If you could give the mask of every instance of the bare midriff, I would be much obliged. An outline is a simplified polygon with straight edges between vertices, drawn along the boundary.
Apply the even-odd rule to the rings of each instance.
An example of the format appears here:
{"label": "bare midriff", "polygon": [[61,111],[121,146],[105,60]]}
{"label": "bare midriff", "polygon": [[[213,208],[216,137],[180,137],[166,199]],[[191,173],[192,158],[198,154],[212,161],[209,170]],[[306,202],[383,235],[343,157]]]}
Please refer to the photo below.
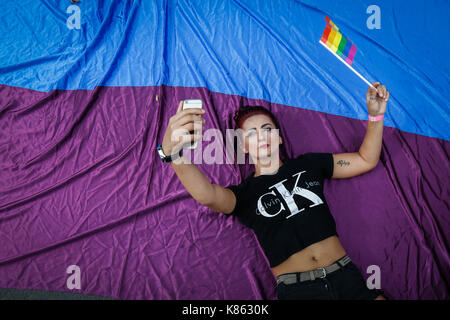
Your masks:
{"label": "bare midriff", "polygon": [[313,244],[295,253],[280,264],[272,268],[273,274],[277,277],[282,274],[308,271],[323,267],[329,266],[336,261],[346,255],[346,252],[337,236],[332,236],[319,242]]}

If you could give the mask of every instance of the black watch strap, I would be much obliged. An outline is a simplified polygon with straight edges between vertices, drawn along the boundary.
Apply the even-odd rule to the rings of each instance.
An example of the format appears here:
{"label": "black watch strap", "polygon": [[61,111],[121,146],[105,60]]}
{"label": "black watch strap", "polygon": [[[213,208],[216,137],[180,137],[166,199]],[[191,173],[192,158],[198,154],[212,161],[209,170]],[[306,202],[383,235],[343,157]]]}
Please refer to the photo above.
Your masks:
{"label": "black watch strap", "polygon": [[169,156],[165,155],[162,149],[162,144],[159,144],[156,149],[159,155],[163,162],[170,162],[180,157],[181,157],[183,148],[177,153]]}

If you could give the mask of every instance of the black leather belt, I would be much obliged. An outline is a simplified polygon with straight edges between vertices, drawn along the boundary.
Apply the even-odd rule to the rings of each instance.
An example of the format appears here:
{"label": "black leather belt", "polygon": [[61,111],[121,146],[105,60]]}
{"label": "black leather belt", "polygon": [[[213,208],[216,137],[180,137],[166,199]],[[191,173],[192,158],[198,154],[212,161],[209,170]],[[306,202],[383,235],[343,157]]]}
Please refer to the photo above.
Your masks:
{"label": "black leather belt", "polygon": [[329,274],[339,269],[349,263],[352,260],[346,255],[329,266],[322,268],[318,268],[314,270],[302,272],[283,274],[277,277],[277,284],[283,283],[286,284],[292,284],[297,282],[301,282],[305,281],[314,280],[317,278],[325,278]]}

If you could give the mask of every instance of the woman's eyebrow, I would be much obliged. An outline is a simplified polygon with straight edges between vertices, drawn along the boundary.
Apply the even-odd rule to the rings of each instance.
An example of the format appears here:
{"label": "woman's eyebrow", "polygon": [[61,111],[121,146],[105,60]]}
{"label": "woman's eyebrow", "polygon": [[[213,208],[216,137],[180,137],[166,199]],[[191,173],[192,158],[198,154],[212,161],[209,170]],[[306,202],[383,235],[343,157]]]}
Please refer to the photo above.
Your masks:
{"label": "woman's eyebrow", "polygon": [[[266,123],[262,125],[261,124],[261,128],[262,128],[268,125],[272,125],[270,123]],[[251,130],[256,130],[256,128],[251,128],[247,130],[247,132]]]}

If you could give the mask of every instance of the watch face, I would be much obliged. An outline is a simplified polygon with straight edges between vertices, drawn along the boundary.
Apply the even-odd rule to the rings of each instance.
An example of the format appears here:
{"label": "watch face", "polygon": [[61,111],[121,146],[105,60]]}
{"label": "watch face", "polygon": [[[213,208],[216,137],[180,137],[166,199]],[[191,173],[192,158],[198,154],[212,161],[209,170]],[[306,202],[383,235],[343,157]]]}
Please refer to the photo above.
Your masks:
{"label": "watch face", "polygon": [[170,162],[176,159],[182,155],[180,154],[182,150],[179,151],[178,154],[175,154],[171,156],[166,156],[163,151],[161,145],[157,147],[157,149],[158,153],[163,162]]}
{"label": "watch face", "polygon": [[157,152],[158,150],[158,154],[159,154],[161,158],[165,158],[166,157],[164,153],[163,152],[162,148],[160,147],[158,147]]}

